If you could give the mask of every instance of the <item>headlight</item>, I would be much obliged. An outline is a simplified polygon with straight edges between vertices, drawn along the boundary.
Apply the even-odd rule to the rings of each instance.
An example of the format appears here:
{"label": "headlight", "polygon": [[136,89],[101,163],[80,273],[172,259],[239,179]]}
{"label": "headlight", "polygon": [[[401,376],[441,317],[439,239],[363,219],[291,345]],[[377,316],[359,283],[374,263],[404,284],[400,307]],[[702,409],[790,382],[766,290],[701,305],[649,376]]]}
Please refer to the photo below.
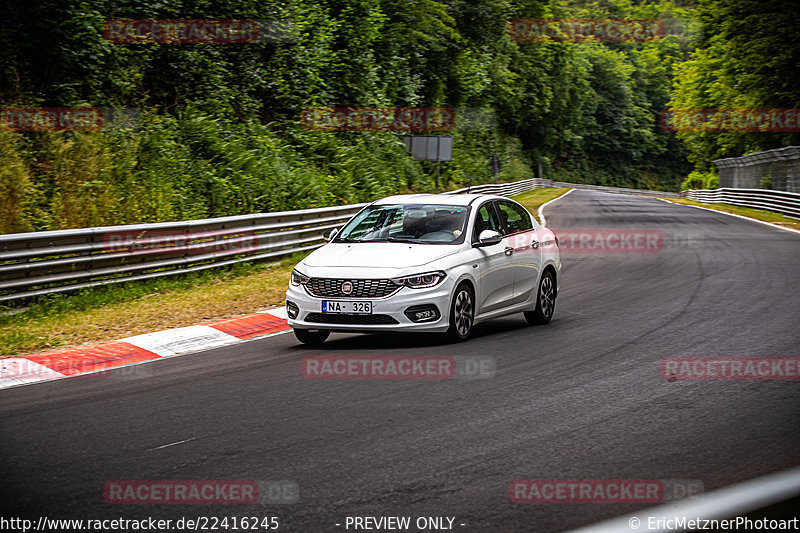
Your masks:
{"label": "headlight", "polygon": [[293,269],[291,273],[291,284],[295,286],[308,283],[310,277],[305,275],[294,269]]}
{"label": "headlight", "polygon": [[395,284],[417,289],[420,288],[426,288],[434,286],[441,282],[446,276],[445,272],[441,271],[436,271],[422,274],[391,279]]}

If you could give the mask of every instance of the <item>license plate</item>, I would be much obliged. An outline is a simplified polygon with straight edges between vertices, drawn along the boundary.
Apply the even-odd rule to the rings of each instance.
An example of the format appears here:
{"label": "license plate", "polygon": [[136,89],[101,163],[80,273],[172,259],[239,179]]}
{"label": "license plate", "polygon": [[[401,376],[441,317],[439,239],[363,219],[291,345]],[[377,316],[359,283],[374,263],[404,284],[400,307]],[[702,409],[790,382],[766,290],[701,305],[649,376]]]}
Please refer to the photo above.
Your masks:
{"label": "license plate", "polygon": [[372,314],[372,302],[354,301],[322,301],[322,312],[329,314]]}

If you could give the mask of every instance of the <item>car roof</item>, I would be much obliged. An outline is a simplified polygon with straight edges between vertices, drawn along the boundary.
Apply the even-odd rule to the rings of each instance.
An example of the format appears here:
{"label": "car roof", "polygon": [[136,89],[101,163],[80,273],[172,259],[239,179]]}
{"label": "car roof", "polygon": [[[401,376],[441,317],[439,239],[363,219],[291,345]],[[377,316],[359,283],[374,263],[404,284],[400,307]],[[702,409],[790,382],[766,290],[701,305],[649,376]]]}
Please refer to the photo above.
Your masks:
{"label": "car roof", "polygon": [[404,195],[394,195],[375,201],[373,205],[404,204],[432,204],[462,206],[467,206],[480,199],[507,199],[501,196],[482,194],[408,194]]}

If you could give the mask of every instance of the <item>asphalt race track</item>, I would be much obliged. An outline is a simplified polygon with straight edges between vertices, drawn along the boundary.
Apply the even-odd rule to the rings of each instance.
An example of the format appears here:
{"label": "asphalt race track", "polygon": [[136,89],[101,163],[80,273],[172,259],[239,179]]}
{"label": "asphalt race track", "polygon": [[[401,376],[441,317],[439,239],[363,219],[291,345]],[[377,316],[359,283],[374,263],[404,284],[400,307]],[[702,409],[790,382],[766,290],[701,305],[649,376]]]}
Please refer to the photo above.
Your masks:
{"label": "asphalt race track", "polygon": [[[528,327],[521,315],[479,325],[472,341],[447,345],[435,337],[335,335],[320,349],[301,348],[291,333],[138,366],[135,375],[120,369],[103,378],[78,377],[0,391],[0,503],[3,516],[66,518],[146,518],[278,516],[281,531],[345,531],[346,516],[455,517],[455,531],[561,531],[647,507],[628,503],[512,503],[508,486],[514,479],[681,479],[701,482],[706,492],[800,464],[800,381],[668,381],[660,375],[659,360],[672,356],[800,356],[800,235],[713,212],[668,204],[656,199],[578,190],[546,208],[548,226],[555,229],[661,230],[664,248],[648,253],[562,252],[564,267],[554,321],[548,326]],[[289,504],[215,505],[123,505],[104,502],[104,483],[115,480],[290,480],[299,486],[299,501]],[[302,357],[318,355],[442,355],[489,358],[496,370],[490,378],[437,380],[308,380],[300,374]]]}

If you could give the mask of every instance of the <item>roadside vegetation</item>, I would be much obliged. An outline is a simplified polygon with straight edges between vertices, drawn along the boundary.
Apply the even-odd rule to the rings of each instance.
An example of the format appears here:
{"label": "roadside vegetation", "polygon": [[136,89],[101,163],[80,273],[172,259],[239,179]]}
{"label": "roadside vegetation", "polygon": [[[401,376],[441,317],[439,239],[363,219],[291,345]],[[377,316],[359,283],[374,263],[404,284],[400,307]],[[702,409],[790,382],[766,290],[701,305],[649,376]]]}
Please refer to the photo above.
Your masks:
{"label": "roadside vegetation", "polygon": [[[388,0],[223,0],[212,3],[138,0],[9,0],[0,29],[0,108],[93,107],[133,111],[133,118],[126,127],[109,126],[97,131],[0,131],[0,233],[192,219],[367,201],[395,192],[434,190],[435,163],[411,159],[398,132],[312,132],[301,127],[302,110],[313,107],[443,107],[483,111],[486,119],[455,128],[453,161],[441,163],[443,188],[490,182],[489,158],[499,155],[502,180],[533,177],[541,164],[543,176],[568,181],[676,191],[691,168],[681,141],[658,124],[659,114],[668,107],[675,75],[700,41],[714,35],[693,31],[702,11],[694,0],[641,2],[625,0],[591,3],[562,0],[435,0],[415,2]],[[285,41],[238,44],[178,43],[112,43],[103,38],[104,22],[122,19],[246,19],[293,22]],[[543,17],[660,19],[678,28],[663,38],[647,42],[519,42],[508,36],[510,19]],[[704,9],[713,13],[717,8],[710,1]]]}

